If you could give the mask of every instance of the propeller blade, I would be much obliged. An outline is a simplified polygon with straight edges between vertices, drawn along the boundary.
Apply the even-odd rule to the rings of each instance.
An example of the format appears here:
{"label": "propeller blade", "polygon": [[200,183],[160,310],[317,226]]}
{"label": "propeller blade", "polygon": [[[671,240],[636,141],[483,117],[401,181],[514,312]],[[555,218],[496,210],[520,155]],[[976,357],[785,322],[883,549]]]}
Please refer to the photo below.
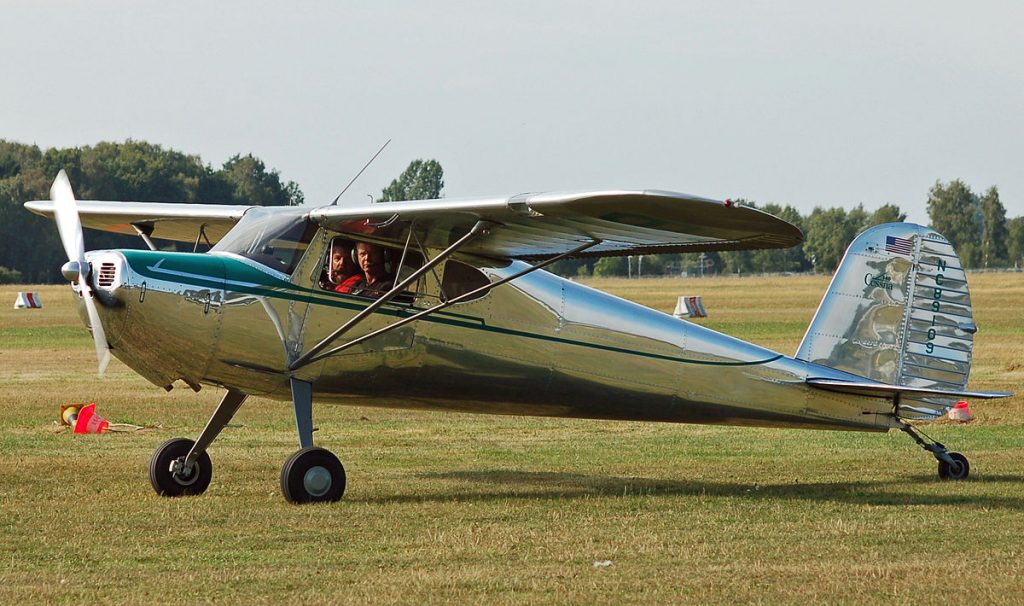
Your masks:
{"label": "propeller blade", "polygon": [[72,187],[65,171],[61,169],[50,188],[51,199],[54,203],[54,214],[61,240],[69,261],[77,262],[79,271],[78,282],[80,293],[85,302],[99,365],[98,374],[102,376],[110,360],[110,353],[105,334],[91,287],[88,282],[89,266],[85,256],[83,232]]}
{"label": "propeller blade", "polygon": [[102,377],[110,361],[110,353],[105,334],[91,290],[88,286],[84,286],[83,291],[83,296],[87,309],[93,336],[98,362],[98,375]]}
{"label": "propeller blade", "polygon": [[54,214],[60,237],[69,261],[77,261],[82,269],[87,268],[84,252],[84,244],[81,225],[76,202],[71,185],[65,171],[62,169],[58,174],[53,183],[50,190],[51,199],[54,203]]}

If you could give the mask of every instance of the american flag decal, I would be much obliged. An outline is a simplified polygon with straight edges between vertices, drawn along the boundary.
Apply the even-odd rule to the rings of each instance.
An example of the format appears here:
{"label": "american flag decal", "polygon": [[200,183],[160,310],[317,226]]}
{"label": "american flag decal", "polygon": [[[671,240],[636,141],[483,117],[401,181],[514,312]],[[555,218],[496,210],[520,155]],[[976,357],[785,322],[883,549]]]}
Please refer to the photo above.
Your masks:
{"label": "american flag decal", "polygon": [[912,254],[913,246],[913,242],[909,239],[887,236],[886,239],[885,250],[892,253],[910,256]]}

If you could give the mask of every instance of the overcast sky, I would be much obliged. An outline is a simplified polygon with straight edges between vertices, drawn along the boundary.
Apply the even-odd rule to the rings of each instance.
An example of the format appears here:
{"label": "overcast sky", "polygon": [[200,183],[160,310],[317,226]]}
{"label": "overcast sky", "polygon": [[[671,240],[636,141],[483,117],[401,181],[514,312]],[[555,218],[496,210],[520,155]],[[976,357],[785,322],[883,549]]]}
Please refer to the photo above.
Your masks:
{"label": "overcast sky", "polygon": [[443,164],[447,197],[598,188],[654,188],[708,196],[792,204],[806,214],[812,207],[899,204],[915,221],[926,222],[927,191],[938,180],[963,179],[977,194],[996,184],[1009,216],[1024,215],[1024,34],[1024,6],[1017,2],[562,2],[509,3],[461,2],[185,2],[2,0],[0,4],[0,137],[52,148],[137,138],[196,155],[217,167],[235,153],[253,153],[302,187],[308,203],[328,203],[386,139],[394,141],[344,197],[348,203],[366,202],[415,158],[435,158]]}

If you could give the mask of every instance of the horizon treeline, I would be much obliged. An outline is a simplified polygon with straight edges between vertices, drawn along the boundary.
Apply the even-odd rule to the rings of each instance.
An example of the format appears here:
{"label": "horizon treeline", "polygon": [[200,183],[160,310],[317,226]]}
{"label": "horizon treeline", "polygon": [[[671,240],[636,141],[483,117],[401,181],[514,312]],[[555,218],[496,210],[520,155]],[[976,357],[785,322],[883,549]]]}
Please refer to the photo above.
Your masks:
{"label": "horizon treeline", "polygon": [[[786,249],[752,250],[698,253],[611,257],[567,260],[554,264],[551,271],[567,277],[611,276],[722,275],[773,273],[834,273],[849,245],[858,234],[875,225],[904,221],[907,215],[896,204],[888,203],[869,213],[861,203],[848,211],[842,207],[816,207],[805,216],[792,206],[772,203],[761,205],[749,200],[736,200],[734,203],[763,210],[796,225],[806,235],[802,245]],[[957,251],[965,267],[972,269],[1020,268],[1024,263],[1024,217],[1007,218],[997,187],[991,186],[979,197],[961,180],[955,179],[947,183],[937,181],[927,193],[927,206],[931,227],[946,237]]]}
{"label": "horizon treeline", "polygon": [[[103,142],[90,146],[41,150],[38,146],[0,140],[0,283],[51,283],[64,281],[59,271],[66,258],[53,221],[28,212],[23,205],[28,200],[49,199],[49,187],[60,169],[66,170],[78,199],[280,206],[301,204],[304,199],[300,188],[293,181],[283,182],[277,170],[268,170],[263,162],[251,154],[235,155],[218,168],[203,163],[199,156],[186,154],[143,141]],[[145,248],[140,238],[88,229],[85,237],[87,250],[115,248]],[[191,250],[191,246],[178,243],[159,242],[168,249]]]}
{"label": "horizon treeline", "polygon": [[[143,141],[102,142],[92,146],[41,150],[38,146],[0,140],[0,283],[39,283],[64,281],[58,270],[66,259],[53,222],[26,211],[24,201],[48,198],[51,181],[60,169],[66,170],[79,199],[229,204],[274,206],[302,204],[305,199],[296,182],[283,182],[277,170],[268,170],[263,162],[251,154],[233,156],[218,169],[203,163],[199,156],[186,154]],[[756,250],[562,260],[549,269],[566,277],[694,275],[815,272],[833,273],[850,242],[863,230],[882,223],[903,221],[907,215],[893,202],[869,212],[861,204],[849,210],[842,207],[817,207],[804,216],[791,205],[738,200],[734,203],[761,209],[792,223],[805,232],[804,244],[788,249]],[[1024,264],[1024,216],[1008,219],[997,188],[991,185],[980,197],[965,183],[958,179],[945,183],[938,181],[927,193],[930,225],[950,240],[968,269],[1018,267]],[[435,160],[416,160],[383,191],[379,201],[440,196],[444,183],[442,166]],[[90,230],[86,235],[87,249],[143,248],[141,238]],[[163,242],[169,249],[190,250],[192,246]]]}

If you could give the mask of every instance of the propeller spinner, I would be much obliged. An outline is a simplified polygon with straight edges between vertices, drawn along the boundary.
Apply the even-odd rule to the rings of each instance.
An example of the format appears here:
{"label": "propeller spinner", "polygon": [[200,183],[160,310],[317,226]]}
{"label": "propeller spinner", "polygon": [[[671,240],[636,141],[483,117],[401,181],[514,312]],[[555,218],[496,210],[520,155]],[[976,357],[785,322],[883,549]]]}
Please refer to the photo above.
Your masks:
{"label": "propeller spinner", "polygon": [[54,180],[50,190],[50,196],[54,204],[54,214],[61,240],[69,260],[62,268],[62,274],[71,281],[78,281],[81,295],[85,303],[93,336],[98,362],[98,374],[102,376],[110,360],[110,353],[105,334],[98,312],[92,289],[89,283],[90,266],[85,256],[83,233],[74,195],[70,182],[63,168]]}

